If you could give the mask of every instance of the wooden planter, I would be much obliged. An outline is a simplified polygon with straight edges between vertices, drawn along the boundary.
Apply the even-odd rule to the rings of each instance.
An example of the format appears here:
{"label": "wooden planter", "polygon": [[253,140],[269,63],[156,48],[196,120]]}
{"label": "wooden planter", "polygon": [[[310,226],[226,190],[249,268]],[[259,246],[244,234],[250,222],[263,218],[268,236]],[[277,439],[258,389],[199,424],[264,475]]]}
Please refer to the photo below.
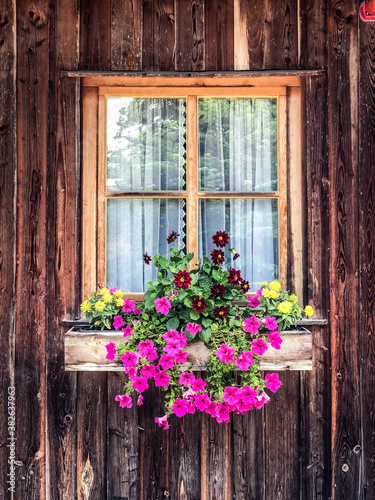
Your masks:
{"label": "wooden planter", "polygon": [[[77,326],[70,329],[65,335],[65,370],[70,371],[124,371],[123,365],[118,355],[113,362],[105,358],[107,353],[105,345],[114,341],[116,345],[125,340],[121,332],[109,330],[103,331],[95,331],[81,326]],[[312,333],[305,328],[299,327],[298,329],[286,331],[280,333],[283,340],[280,351],[270,347],[262,357],[262,361],[260,366],[262,370],[312,370]],[[188,364],[192,364],[195,371],[205,370],[209,354],[209,350],[201,340],[187,345],[186,349],[188,353]]]}

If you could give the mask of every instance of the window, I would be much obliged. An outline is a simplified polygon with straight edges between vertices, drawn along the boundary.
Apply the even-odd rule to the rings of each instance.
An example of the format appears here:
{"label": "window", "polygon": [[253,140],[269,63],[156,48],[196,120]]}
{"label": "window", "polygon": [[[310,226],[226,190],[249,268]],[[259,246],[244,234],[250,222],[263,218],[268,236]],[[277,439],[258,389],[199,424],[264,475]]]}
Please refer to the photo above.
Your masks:
{"label": "window", "polygon": [[225,264],[241,269],[253,290],[261,281],[287,277],[287,268],[293,276],[302,270],[302,189],[300,139],[300,106],[299,79],[288,86],[255,86],[243,85],[217,86],[213,79],[201,86],[202,80],[196,78],[190,87],[190,80],[184,80],[184,86],[170,85],[170,79],[157,79],[157,85],[138,86],[134,79],[126,81],[133,86],[111,85],[88,86],[84,89],[83,112],[83,282],[86,294],[97,283],[120,287],[135,299],[140,299],[148,281],[156,276],[155,267],[143,265],[143,253],[168,255],[167,235],[172,231],[179,232],[178,246],[201,257],[212,250],[212,234],[224,228],[231,236],[231,244],[241,256],[234,264],[232,254]]}

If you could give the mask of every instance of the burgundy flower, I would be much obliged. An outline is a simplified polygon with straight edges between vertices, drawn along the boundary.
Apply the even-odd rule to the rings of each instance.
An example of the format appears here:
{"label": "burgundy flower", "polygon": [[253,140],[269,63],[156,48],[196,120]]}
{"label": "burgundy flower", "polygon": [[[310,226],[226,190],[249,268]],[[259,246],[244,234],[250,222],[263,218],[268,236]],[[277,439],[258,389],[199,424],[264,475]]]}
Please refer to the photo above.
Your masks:
{"label": "burgundy flower", "polygon": [[224,248],[229,242],[229,235],[224,231],[217,231],[215,235],[212,236],[213,243],[218,247]]}
{"label": "burgundy flower", "polygon": [[146,253],[144,254],[143,255],[143,259],[146,264],[149,265],[152,260],[152,258]]}
{"label": "burgundy flower", "polygon": [[175,279],[174,278],[174,283],[177,287],[182,288],[184,289],[189,287],[191,283],[192,279],[190,275],[187,271],[180,271],[174,275]]}
{"label": "burgundy flower", "polygon": [[180,237],[180,234],[179,234],[174,231],[173,230],[167,238],[168,245],[169,244],[170,244],[176,240],[179,235]]}
{"label": "burgundy flower", "polygon": [[240,270],[237,271],[233,268],[229,270],[229,275],[227,278],[228,283],[230,283],[234,285],[238,285],[241,283],[242,279]]}
{"label": "burgundy flower", "polygon": [[233,257],[233,260],[237,260],[240,256],[238,253],[235,253]]}
{"label": "burgundy flower", "polygon": [[215,307],[214,312],[214,316],[217,318],[221,318],[223,319],[227,317],[228,313],[228,307],[222,306],[218,307]]}
{"label": "burgundy flower", "polygon": [[192,306],[194,310],[198,313],[204,312],[208,305],[205,301],[204,298],[199,297],[201,296],[197,296],[193,299],[192,304]]}
{"label": "burgundy flower", "polygon": [[211,259],[214,264],[220,265],[224,263],[224,259],[225,260],[223,251],[214,249],[211,253]]}
{"label": "burgundy flower", "polygon": [[212,287],[211,288],[211,295],[215,298],[221,298],[222,296],[226,291],[224,286],[220,284],[214,283]]}
{"label": "burgundy flower", "polygon": [[248,292],[250,288],[249,286],[249,282],[248,281],[242,280],[241,284],[241,288],[244,293]]}

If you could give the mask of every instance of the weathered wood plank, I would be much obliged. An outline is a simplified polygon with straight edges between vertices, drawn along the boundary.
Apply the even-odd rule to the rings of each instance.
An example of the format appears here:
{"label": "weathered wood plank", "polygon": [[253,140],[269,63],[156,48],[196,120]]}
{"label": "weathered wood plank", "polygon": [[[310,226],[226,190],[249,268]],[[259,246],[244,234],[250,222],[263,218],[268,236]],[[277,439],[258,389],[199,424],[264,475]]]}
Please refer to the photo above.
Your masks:
{"label": "weathered wood plank", "polygon": [[[69,331],[65,337],[65,369],[76,371],[123,371],[123,365],[117,354],[114,362],[107,359],[105,345],[111,342],[119,343],[126,341],[120,333],[111,331],[105,332],[96,332],[88,330],[82,331]],[[297,331],[293,332],[283,332],[281,335],[284,341],[280,350],[269,348],[262,357],[261,370],[311,370],[311,362],[312,338],[310,332]],[[194,365],[195,370],[204,369],[208,360],[209,351],[201,341],[187,345],[188,361]]]}
{"label": "weathered wood plank", "polygon": [[16,452],[17,460],[20,464],[16,473],[16,493],[18,497],[32,500],[46,497],[45,469],[46,465],[46,299],[47,295],[46,230],[47,154],[49,39],[48,28],[49,4],[47,0],[41,0],[31,4],[28,0],[19,0],[17,4],[17,237],[16,322],[15,354],[16,363],[15,372],[16,399],[18,404],[16,414],[16,434],[23,439],[17,439]]}
{"label": "weathered wood plank", "polygon": [[362,431],[363,434],[362,451],[359,446],[353,450],[363,457],[364,494],[365,498],[375,498],[375,403],[374,398],[375,376],[375,243],[374,239],[375,231],[375,175],[373,154],[375,150],[375,31],[373,23],[364,23],[360,21],[359,31],[360,35],[360,106],[359,110],[361,127],[359,148],[360,160],[360,184],[359,188],[360,196],[360,258],[361,272],[360,277],[361,293],[360,297],[361,311],[361,321],[360,325],[362,366],[361,379]]}
{"label": "weathered wood plank", "polygon": [[111,70],[128,70],[132,71],[141,69],[142,49],[142,0],[112,0],[111,11]]}
{"label": "weathered wood plank", "polygon": [[204,5],[203,0],[181,0],[176,3],[176,71],[201,71],[205,69],[205,64],[204,45],[205,41],[204,32]]}
{"label": "weathered wood plank", "polygon": [[81,11],[80,16],[80,69],[110,70],[111,66],[111,0],[92,1],[90,0],[80,0]]}
{"label": "weathered wood plank", "polygon": [[7,491],[11,484],[6,482],[11,480],[17,467],[8,463],[9,453],[9,424],[12,420],[8,422],[9,410],[13,409],[11,403],[8,411],[8,388],[14,387],[15,312],[14,307],[15,300],[16,252],[16,118],[16,9],[15,0],[5,0],[0,9],[0,105],[0,219],[1,223],[0,238],[0,311],[7,313],[1,315],[0,330],[0,386],[2,390],[2,397],[0,401],[0,427],[2,431],[0,437],[0,469],[4,475],[0,485],[0,497],[5,498],[9,496]]}
{"label": "weathered wood plank", "polygon": [[232,71],[234,68],[234,0],[212,0],[204,2],[205,12],[205,70],[228,70]]}
{"label": "weathered wood plank", "polygon": [[358,56],[358,3],[354,0],[339,1],[329,0],[328,5],[329,24],[328,29],[328,69],[329,89],[330,173],[331,257],[331,309],[332,397],[332,498],[358,498],[360,494],[361,465],[360,455],[353,450],[361,443],[361,425],[359,361],[359,271],[358,178],[358,75],[359,71]]}
{"label": "weathered wood plank", "polygon": [[265,3],[257,0],[234,0],[235,12],[234,20],[235,28],[235,70],[244,70],[248,69],[255,70],[260,70],[264,69],[264,56],[266,9]]}

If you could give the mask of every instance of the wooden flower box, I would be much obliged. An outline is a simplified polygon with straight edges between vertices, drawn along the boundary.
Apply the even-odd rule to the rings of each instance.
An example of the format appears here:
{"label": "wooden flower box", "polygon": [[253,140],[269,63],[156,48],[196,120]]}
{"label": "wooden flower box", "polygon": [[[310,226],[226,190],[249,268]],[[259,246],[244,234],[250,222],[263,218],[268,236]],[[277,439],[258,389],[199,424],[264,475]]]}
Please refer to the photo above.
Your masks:
{"label": "wooden flower box", "polygon": [[[123,365],[118,355],[113,362],[105,358],[107,353],[105,345],[111,342],[120,343],[126,340],[120,332],[110,330],[104,331],[97,331],[81,326],[75,326],[66,333],[65,342],[65,370],[70,371],[123,371]],[[262,357],[262,361],[260,366],[262,370],[312,370],[312,335],[310,331],[302,327],[297,327],[299,329],[280,332],[283,342],[280,350],[276,350],[270,347]],[[187,345],[188,357],[188,364],[192,364],[195,371],[205,370],[209,354],[209,350],[201,340]]]}

